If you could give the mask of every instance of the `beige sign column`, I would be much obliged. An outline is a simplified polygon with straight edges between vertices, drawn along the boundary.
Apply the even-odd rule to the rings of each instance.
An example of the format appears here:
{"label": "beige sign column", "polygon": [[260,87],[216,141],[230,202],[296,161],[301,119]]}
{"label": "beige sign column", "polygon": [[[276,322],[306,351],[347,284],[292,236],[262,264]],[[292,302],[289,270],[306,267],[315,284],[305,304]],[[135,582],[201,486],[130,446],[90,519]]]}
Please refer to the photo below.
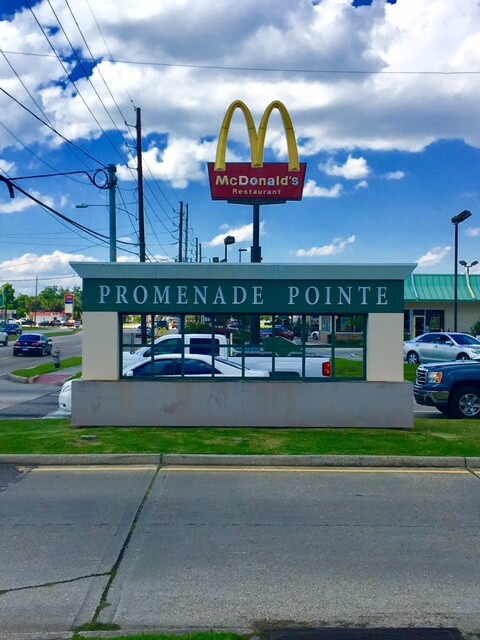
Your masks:
{"label": "beige sign column", "polygon": [[369,313],[367,323],[366,373],[366,381],[402,382],[404,378],[403,359],[403,314],[394,313],[379,314]]}
{"label": "beige sign column", "polygon": [[82,316],[83,325],[82,336],[82,378],[88,380],[118,380],[120,367],[119,358],[120,339],[119,335],[118,314],[114,312],[84,312]]}

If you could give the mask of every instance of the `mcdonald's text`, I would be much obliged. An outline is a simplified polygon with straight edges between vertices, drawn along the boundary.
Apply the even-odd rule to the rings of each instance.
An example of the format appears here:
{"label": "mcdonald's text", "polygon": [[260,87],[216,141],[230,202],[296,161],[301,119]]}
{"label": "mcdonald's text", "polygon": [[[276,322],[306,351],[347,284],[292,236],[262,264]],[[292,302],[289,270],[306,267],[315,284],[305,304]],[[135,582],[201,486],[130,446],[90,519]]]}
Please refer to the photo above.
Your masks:
{"label": "mcdonald's text", "polygon": [[302,196],[306,169],[306,164],[300,164],[299,170],[294,171],[290,169],[288,164],[278,163],[266,163],[261,167],[254,167],[248,163],[227,163],[224,170],[216,170],[214,163],[208,163],[211,196],[213,200],[236,200],[240,201],[244,199],[269,200],[301,200]]}

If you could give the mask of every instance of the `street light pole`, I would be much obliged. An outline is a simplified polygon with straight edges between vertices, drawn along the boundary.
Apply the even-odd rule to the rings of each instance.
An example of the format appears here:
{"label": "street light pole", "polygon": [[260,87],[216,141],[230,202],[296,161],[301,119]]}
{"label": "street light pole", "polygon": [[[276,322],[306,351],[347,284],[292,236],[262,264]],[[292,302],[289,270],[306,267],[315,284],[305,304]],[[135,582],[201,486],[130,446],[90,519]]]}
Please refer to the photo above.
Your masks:
{"label": "street light pole", "polygon": [[248,250],[245,248],[240,248],[239,250],[238,248],[239,254],[239,263],[243,262],[242,261],[242,252],[246,252]]}
{"label": "street light pole", "polygon": [[453,224],[455,228],[454,261],[454,331],[457,332],[458,308],[458,225],[467,219],[472,215],[470,211],[465,210],[450,219]]}
{"label": "street light pole", "polygon": [[227,263],[227,246],[235,243],[235,237],[233,236],[226,236],[224,239],[225,250],[225,254],[223,262]]}

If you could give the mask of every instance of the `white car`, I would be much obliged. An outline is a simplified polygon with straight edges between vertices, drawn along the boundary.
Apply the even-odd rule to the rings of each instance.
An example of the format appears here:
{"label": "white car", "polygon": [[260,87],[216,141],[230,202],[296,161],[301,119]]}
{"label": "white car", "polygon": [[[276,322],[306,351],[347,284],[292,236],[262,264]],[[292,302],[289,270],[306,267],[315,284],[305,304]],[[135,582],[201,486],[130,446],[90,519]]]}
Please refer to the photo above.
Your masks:
{"label": "white car", "polygon": [[1,329],[0,330],[0,344],[1,344],[6,347],[8,345],[9,341],[9,340],[7,332]]}
{"label": "white car", "polygon": [[66,413],[71,414],[71,387],[73,380],[67,380],[63,385],[60,391],[59,397],[58,399],[59,409],[63,410]]}
{"label": "white car", "polygon": [[[149,378],[159,376],[178,377],[182,376],[209,378],[216,376],[241,377],[270,377],[269,371],[249,369],[245,368],[242,372],[242,366],[220,358],[199,354],[191,354],[182,359],[182,354],[169,354],[154,357],[153,364],[151,360],[135,363],[124,368],[122,373],[122,377],[138,377]],[[73,380],[69,380],[62,386],[59,396],[59,408],[67,413],[71,413],[71,391]]]}

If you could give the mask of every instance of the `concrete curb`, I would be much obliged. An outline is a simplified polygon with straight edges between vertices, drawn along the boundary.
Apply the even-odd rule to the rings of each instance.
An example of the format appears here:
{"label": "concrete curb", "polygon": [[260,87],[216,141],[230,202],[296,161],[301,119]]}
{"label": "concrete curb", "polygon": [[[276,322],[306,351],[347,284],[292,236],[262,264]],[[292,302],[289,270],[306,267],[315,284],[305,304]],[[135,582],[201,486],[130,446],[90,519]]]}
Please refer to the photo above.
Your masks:
{"label": "concrete curb", "polygon": [[29,378],[23,376],[19,376],[12,373],[7,373],[6,376],[9,379],[14,382],[26,384],[31,383],[33,383],[37,376],[36,376]]}
{"label": "concrete curb", "polygon": [[10,464],[31,466],[50,465],[66,466],[83,465],[87,466],[104,465],[152,465],[160,468],[177,466],[190,467],[221,467],[230,468],[241,467],[264,468],[274,467],[297,468],[416,468],[435,469],[480,469],[480,458],[476,457],[391,456],[306,455],[202,455],[162,454],[74,454],[68,455],[30,454],[2,454],[0,458],[0,464]]}

